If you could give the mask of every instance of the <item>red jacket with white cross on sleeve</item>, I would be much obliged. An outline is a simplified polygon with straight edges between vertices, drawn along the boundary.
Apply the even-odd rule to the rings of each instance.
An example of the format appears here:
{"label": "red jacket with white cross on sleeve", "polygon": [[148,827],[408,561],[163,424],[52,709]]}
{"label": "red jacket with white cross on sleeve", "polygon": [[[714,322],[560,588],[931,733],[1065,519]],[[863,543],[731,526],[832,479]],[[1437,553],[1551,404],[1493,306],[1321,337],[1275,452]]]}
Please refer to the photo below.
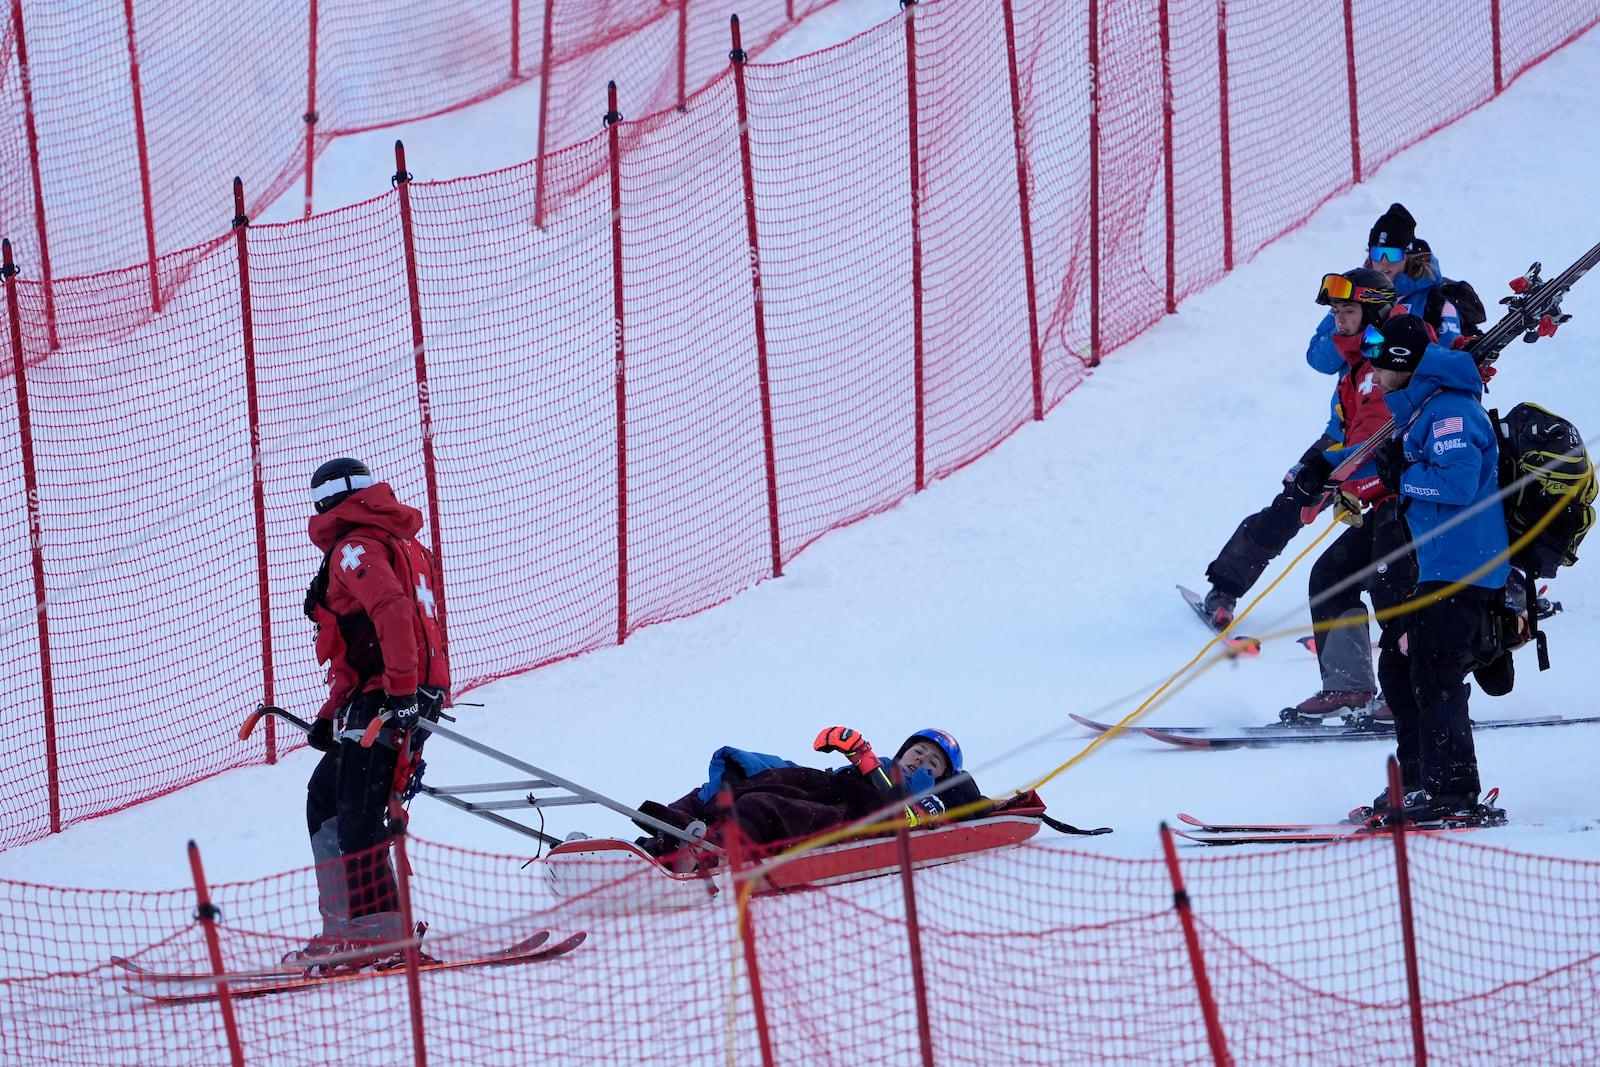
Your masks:
{"label": "red jacket with white cross on sleeve", "polygon": [[422,524],[421,512],[399,502],[386,482],[353,493],[329,511],[311,518],[308,530],[312,542],[326,554],[326,585],[319,598],[315,595],[323,580],[320,574],[306,607],[317,626],[316,651],[318,662],[329,664],[330,697],[318,715],[331,718],[355,694],[380,689],[394,696],[410,695],[421,685],[447,692],[450,682],[438,578],[431,554],[414,539]]}

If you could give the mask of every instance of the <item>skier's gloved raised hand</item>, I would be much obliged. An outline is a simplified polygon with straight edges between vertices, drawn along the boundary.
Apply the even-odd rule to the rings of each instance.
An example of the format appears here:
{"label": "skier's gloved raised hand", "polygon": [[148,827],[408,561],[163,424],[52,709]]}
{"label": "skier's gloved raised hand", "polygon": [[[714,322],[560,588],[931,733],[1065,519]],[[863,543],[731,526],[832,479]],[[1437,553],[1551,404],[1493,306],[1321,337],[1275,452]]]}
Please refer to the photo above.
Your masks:
{"label": "skier's gloved raised hand", "polygon": [[333,752],[339,745],[334,736],[334,724],[332,718],[320,717],[313,722],[307,735],[308,743],[312,748],[322,752]]}
{"label": "skier's gloved raised hand", "polygon": [[1373,459],[1380,483],[1390,491],[1398,494],[1407,462],[1404,455],[1403,440],[1397,436],[1386,440],[1373,452]]}
{"label": "skier's gloved raised hand", "polygon": [[823,729],[814,740],[814,750],[821,752],[838,752],[846,756],[854,766],[866,775],[879,766],[880,762],[870,746],[859,732],[847,727],[834,726]]}
{"label": "skier's gloved raised hand", "polygon": [[386,696],[386,704],[389,718],[396,728],[408,730],[414,728],[420,716],[416,693],[400,695],[390,694]]}
{"label": "skier's gloved raised hand", "polygon": [[848,756],[870,746],[859,732],[847,727],[833,726],[820,731],[814,742],[814,750],[821,752],[835,751]]}

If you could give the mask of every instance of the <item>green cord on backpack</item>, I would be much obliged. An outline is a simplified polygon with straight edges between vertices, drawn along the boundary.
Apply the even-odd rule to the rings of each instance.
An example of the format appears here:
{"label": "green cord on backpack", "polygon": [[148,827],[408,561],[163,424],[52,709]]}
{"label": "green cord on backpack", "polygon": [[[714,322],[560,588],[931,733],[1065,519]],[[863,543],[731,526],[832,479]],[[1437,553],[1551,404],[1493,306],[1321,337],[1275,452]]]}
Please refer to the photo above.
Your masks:
{"label": "green cord on backpack", "polygon": [[1572,423],[1537,405],[1520,402],[1503,418],[1491,411],[1499,438],[1499,474],[1508,533],[1513,546],[1527,536],[1527,542],[1514,550],[1511,562],[1531,578],[1554,578],[1559,567],[1573,565],[1577,560],[1577,550],[1594,521],[1595,474],[1581,437]]}

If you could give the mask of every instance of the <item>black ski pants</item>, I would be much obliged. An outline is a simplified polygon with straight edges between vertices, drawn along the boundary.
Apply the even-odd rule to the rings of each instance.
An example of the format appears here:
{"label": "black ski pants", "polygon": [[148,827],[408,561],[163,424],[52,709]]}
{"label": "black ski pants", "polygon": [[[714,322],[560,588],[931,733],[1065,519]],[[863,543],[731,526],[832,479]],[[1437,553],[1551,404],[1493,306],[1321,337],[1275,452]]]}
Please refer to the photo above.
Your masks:
{"label": "black ski pants", "polygon": [[[387,812],[397,761],[397,751],[381,742],[364,749],[355,738],[343,737],[335,751],[322,756],[308,784],[307,807],[308,830],[313,836],[328,819],[336,817],[339,853],[345,858],[350,917],[398,910],[398,893],[386,849],[376,847],[388,841]],[[346,709],[342,734],[359,733],[385,708],[383,692],[359,694]]]}
{"label": "black ski pants", "polygon": [[1206,575],[1211,584],[1221,592],[1237,599],[1244,596],[1265,570],[1302,528],[1301,511],[1309,502],[1291,486],[1285,486],[1267,507],[1249,516],[1240,523],[1217,557],[1207,568]]}
{"label": "black ski pants", "polygon": [[[1449,596],[1429,603],[1429,598],[1450,583],[1433,581],[1418,584],[1415,597],[1422,606],[1402,617],[1403,627],[1392,626],[1384,633],[1378,673],[1393,712],[1397,734],[1397,755],[1406,791],[1424,788],[1435,796],[1465,796],[1477,799],[1481,788],[1469,716],[1466,676],[1482,659],[1490,636],[1491,612],[1499,591],[1469,585]],[[1406,652],[1399,650],[1401,633],[1405,638]]]}
{"label": "black ski pants", "polygon": [[[1365,593],[1382,619],[1410,595],[1416,582],[1415,556],[1409,549],[1410,536],[1393,497],[1369,508],[1360,527],[1349,527],[1323,553],[1312,566],[1308,587],[1323,690],[1375,690],[1367,611],[1361,597]],[[1394,620],[1379,622],[1384,627],[1404,623]],[[1394,559],[1379,563],[1393,553]]]}

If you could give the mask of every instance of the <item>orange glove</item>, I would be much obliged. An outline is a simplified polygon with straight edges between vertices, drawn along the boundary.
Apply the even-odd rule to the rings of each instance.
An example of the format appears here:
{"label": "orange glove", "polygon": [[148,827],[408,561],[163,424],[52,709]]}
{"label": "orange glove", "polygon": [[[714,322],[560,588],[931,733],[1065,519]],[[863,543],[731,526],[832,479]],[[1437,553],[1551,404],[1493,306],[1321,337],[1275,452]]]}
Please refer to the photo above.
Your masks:
{"label": "orange glove", "polygon": [[871,747],[860,733],[848,727],[834,726],[823,730],[817,735],[813,746],[816,751],[823,752],[835,751],[845,755],[862,774],[869,774],[881,764]]}

